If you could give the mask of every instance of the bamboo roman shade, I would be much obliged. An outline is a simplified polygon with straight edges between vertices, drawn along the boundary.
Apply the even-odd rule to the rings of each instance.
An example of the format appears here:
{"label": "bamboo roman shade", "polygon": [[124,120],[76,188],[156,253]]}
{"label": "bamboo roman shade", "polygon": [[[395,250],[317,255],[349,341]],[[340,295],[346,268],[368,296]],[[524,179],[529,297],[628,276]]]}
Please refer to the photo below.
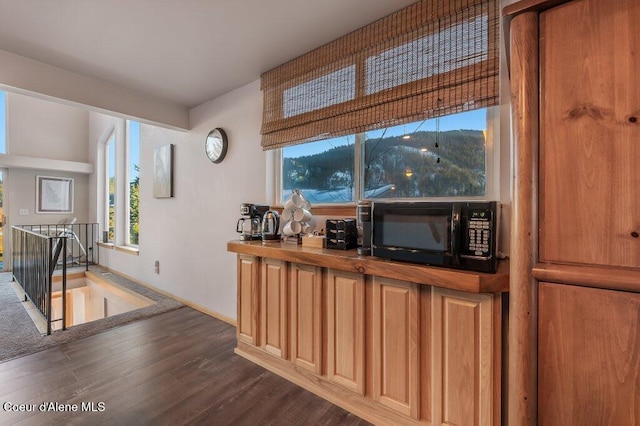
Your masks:
{"label": "bamboo roman shade", "polygon": [[423,0],[282,65],[264,73],[261,78],[264,101],[262,136],[263,150],[392,126],[448,114],[496,105],[499,93],[499,13],[497,0]]}

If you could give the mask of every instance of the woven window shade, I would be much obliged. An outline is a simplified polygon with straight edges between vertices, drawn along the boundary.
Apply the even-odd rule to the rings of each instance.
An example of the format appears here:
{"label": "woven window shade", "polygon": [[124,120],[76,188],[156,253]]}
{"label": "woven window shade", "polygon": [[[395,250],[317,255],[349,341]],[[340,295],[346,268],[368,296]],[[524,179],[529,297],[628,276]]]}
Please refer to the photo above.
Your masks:
{"label": "woven window shade", "polygon": [[264,73],[260,78],[264,99],[262,145],[265,150],[387,127],[498,104],[499,88],[499,5],[497,0],[423,0],[282,65]]}

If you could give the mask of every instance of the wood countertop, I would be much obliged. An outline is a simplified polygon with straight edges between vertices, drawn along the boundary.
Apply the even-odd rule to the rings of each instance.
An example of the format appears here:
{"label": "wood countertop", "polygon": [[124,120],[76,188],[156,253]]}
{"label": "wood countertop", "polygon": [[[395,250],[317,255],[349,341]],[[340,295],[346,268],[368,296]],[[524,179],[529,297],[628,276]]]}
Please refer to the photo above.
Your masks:
{"label": "wood countertop", "polygon": [[459,270],[386,260],[369,256],[359,256],[355,249],[346,251],[330,249],[303,247],[299,245],[277,242],[262,243],[262,241],[229,241],[226,249],[231,252],[311,265],[412,282],[420,284],[463,291],[473,293],[496,293],[509,291],[509,266],[507,261],[499,261],[498,272],[494,274]]}

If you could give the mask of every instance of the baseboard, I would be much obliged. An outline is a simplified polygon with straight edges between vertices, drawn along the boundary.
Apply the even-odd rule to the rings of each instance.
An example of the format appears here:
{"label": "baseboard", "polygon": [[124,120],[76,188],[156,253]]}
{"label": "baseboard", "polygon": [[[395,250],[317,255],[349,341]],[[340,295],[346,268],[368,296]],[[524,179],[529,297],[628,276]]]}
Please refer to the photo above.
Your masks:
{"label": "baseboard", "polygon": [[392,426],[403,425],[427,426],[431,424],[426,420],[421,421],[409,418],[403,415],[390,410],[366,396],[360,395],[337,384],[331,382],[324,376],[320,376],[306,369],[296,366],[288,360],[280,359],[244,342],[238,341],[235,353],[301,387],[342,408],[376,425],[387,425]]}
{"label": "baseboard", "polygon": [[108,271],[119,275],[127,279],[152,290],[174,299],[200,312],[229,324],[233,326],[237,326],[237,322],[232,318],[209,309],[185,299],[146,283],[119,271],[102,265],[98,265],[108,270]]}

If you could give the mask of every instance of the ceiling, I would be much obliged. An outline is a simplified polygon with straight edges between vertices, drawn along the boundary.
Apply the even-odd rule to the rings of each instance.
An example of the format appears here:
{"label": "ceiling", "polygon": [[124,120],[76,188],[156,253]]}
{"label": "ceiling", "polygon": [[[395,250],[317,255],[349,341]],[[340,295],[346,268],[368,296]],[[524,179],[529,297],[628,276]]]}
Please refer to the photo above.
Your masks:
{"label": "ceiling", "polygon": [[180,107],[191,108],[258,79],[261,73],[411,4],[416,0],[325,0],[317,1],[295,0],[70,0],[0,0],[0,49],[68,71],[168,101]]}

